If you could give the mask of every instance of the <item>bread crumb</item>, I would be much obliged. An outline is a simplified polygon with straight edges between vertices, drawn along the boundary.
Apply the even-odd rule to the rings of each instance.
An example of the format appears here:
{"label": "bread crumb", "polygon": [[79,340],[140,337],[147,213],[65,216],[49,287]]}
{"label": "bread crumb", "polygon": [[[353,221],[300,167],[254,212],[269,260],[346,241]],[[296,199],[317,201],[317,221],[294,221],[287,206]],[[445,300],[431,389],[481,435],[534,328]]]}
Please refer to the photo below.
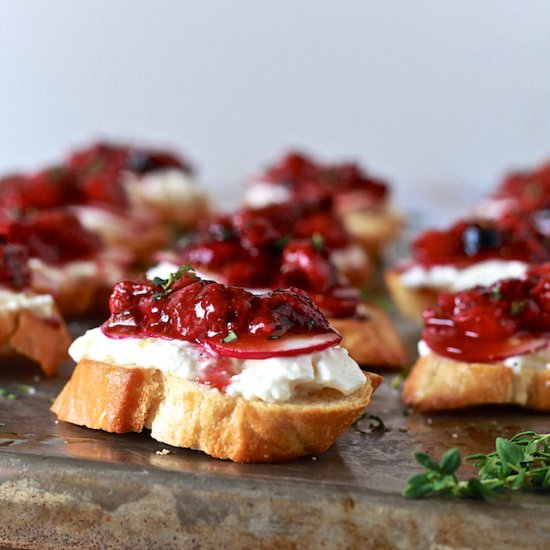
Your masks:
{"label": "bread crumb", "polygon": [[166,455],[171,454],[171,451],[165,448],[161,449],[163,450],[157,450],[156,453],[158,455]]}
{"label": "bread crumb", "polygon": [[456,439],[458,438],[458,434],[456,433],[452,433],[451,436],[452,437]]}

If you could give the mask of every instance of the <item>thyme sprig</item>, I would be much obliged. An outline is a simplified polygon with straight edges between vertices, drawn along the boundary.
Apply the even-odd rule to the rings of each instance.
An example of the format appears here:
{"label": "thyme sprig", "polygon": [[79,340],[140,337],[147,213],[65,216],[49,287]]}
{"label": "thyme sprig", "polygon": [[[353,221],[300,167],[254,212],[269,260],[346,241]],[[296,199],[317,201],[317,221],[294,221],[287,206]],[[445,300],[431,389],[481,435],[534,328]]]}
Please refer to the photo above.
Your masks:
{"label": "thyme sprig", "polygon": [[166,280],[160,277],[155,277],[151,280],[155,285],[159,286],[162,290],[154,293],[152,299],[157,300],[170,294],[172,290],[171,288],[174,282],[190,271],[194,272],[194,268],[190,265],[182,265],[174,272],[169,274],[169,276]]}
{"label": "thyme sprig", "polygon": [[531,431],[515,434],[510,440],[498,437],[495,441],[495,451],[488,454],[477,454],[465,457],[466,461],[471,461],[478,470],[477,476],[461,482],[456,475],[461,463],[460,451],[455,448],[448,450],[442,457],[439,463],[426,453],[415,453],[414,458],[426,470],[413,475],[409,480],[403,493],[405,497],[418,499],[431,495],[439,495],[452,497],[486,499],[492,497],[505,490],[541,490],[550,491],[550,434],[541,434]]}

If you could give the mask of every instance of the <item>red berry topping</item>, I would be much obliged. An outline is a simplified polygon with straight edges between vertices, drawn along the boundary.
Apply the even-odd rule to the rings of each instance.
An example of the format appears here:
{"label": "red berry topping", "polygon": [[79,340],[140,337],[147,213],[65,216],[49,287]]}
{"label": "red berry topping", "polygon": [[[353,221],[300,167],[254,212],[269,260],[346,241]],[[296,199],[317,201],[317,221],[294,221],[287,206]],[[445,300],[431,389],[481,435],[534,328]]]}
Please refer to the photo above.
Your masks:
{"label": "red berry topping", "polygon": [[117,207],[126,207],[127,199],[123,184],[125,172],[129,172],[140,175],[168,168],[175,168],[190,173],[191,169],[187,163],[168,152],[148,149],[103,143],[99,143],[80,151],[73,153],[70,157],[68,165],[78,178],[78,183],[83,203],[104,204]]}
{"label": "red berry topping", "polygon": [[0,284],[18,289],[28,286],[30,279],[30,274],[28,268],[28,253],[27,249],[24,245],[12,244],[4,244],[0,246]]}
{"label": "red berry topping", "polygon": [[489,362],[503,359],[507,357],[531,352],[548,344],[550,333],[550,274],[538,276],[531,275],[522,280],[503,280],[489,287],[478,287],[470,291],[440,295],[436,307],[427,309],[424,313],[424,329],[422,337],[433,351],[444,356],[469,362]]}
{"label": "red berry topping", "polygon": [[[339,343],[341,338],[330,326],[321,312],[304,292],[294,289],[287,291],[278,290],[267,294],[255,295],[241,288],[233,287],[199,279],[194,274],[183,269],[168,280],[160,280],[133,282],[125,280],[116,285],[110,299],[111,318],[103,324],[102,331],[111,338],[138,337],[153,337],[182,340],[207,345],[222,355],[255,358],[305,353],[312,344],[307,338],[324,336],[315,340],[315,345],[321,349]],[[283,345],[283,341],[294,343],[299,336],[302,344]]]}
{"label": "red berry topping", "polygon": [[441,264],[466,265],[489,259],[518,260],[530,263],[538,263],[550,260],[550,244],[547,237],[541,234],[531,219],[527,217],[510,215],[498,221],[476,220],[459,222],[447,230],[428,230],[419,235],[412,244],[413,257],[416,262],[426,266]]}
{"label": "red berry topping", "polygon": [[388,192],[388,187],[386,183],[366,175],[357,164],[350,163],[334,164],[321,164],[301,153],[291,152],[284,157],[276,164],[267,169],[264,174],[259,177],[261,181],[284,186],[291,190],[294,198],[303,201],[318,201],[325,197],[331,198],[339,209],[344,210],[355,209],[383,202],[387,198]]}
{"label": "red berry topping", "polygon": [[90,258],[102,249],[102,242],[97,235],[85,229],[74,215],[62,210],[53,210],[51,211],[43,211],[19,220],[4,220],[0,231],[4,239],[10,244],[23,244],[27,246],[31,257],[37,257],[50,264],[57,264],[82,259]]}
{"label": "red berry topping", "polygon": [[532,211],[550,207],[550,162],[532,171],[515,173],[506,177],[495,195],[495,198],[504,199],[512,199],[515,203],[515,210]]}
{"label": "red berry topping", "polygon": [[359,301],[359,293],[342,291],[345,287],[339,282],[337,270],[329,258],[330,244],[343,242],[348,243],[347,235],[331,215],[323,211],[311,214],[305,207],[287,205],[288,208],[278,205],[260,210],[243,210],[231,216],[220,216],[201,228],[192,240],[180,248],[179,261],[196,266],[201,271],[209,273],[228,284],[251,288],[287,288],[293,286],[307,291],[328,316],[335,317],[347,317],[355,315]]}

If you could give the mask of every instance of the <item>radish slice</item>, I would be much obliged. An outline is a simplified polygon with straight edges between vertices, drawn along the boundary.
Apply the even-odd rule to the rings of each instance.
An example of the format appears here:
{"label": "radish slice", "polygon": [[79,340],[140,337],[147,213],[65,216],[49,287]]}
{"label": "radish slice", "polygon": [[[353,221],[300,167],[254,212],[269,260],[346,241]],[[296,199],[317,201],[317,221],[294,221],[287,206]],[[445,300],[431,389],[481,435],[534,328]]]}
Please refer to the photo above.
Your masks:
{"label": "radish slice", "polygon": [[550,344],[550,340],[545,337],[537,337],[527,334],[520,334],[502,341],[485,341],[467,337],[461,338],[459,343],[456,339],[438,335],[431,331],[425,330],[422,336],[430,349],[438,354],[458,361],[473,362],[494,362],[503,360],[510,357],[529,354],[533,353],[545,348]]}
{"label": "radish slice", "polygon": [[240,338],[230,343],[216,342],[211,341],[207,344],[218,354],[243,359],[266,359],[271,357],[286,356],[296,356],[322,350],[339,344],[341,340],[341,336],[335,332],[331,332],[321,334],[298,336],[285,336],[279,339],[261,341],[256,337]]}

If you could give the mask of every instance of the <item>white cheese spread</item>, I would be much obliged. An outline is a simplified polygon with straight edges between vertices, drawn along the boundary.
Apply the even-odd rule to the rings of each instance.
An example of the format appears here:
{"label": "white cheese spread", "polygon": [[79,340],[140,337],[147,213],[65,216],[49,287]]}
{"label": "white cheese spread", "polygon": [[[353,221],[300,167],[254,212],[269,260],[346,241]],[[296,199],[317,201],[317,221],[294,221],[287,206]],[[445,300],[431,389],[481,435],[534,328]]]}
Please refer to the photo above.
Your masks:
{"label": "white cheese spread", "polygon": [[[550,345],[547,347],[532,353],[509,357],[501,362],[507,367],[512,369],[515,374],[521,374],[523,368],[538,370],[550,370]],[[418,343],[418,350],[419,356],[423,357],[433,353],[435,354],[424,340],[420,340]]]}
{"label": "white cheese spread", "polygon": [[510,357],[503,361],[504,365],[512,369],[516,374],[520,374],[524,368],[538,370],[550,370],[550,345],[545,348],[537,351],[533,353]]}
{"label": "white cheese spread", "polygon": [[400,279],[404,287],[411,288],[421,288],[426,287],[430,288],[443,289],[453,292],[465,290],[478,286],[488,286],[502,279],[511,278],[517,279],[524,277],[528,269],[528,264],[519,261],[487,260],[464,268],[459,268],[449,265],[437,265],[429,267],[424,267],[420,265],[414,265],[402,273]]}
{"label": "white cheese spread", "polygon": [[[241,396],[247,400],[259,399],[268,402],[285,402],[294,396],[323,388],[333,388],[348,396],[365,384],[365,378],[356,362],[350,358],[346,349],[336,346],[321,351],[290,357],[276,357],[260,360],[228,358],[229,364],[223,366],[234,373],[226,390],[229,396]],[[160,370],[165,373],[189,380],[196,380],[205,369],[216,364],[220,356],[201,346],[185,341],[154,338],[133,338],[113,339],[106,336],[99,327],[88,331],[71,345],[69,353],[76,362],[84,358],[114,364],[121,367],[137,367]]]}
{"label": "white cheese spread", "polygon": [[337,250],[331,251],[331,259],[338,269],[343,272],[356,269],[365,269],[368,265],[368,257],[364,249],[360,245],[352,244],[344,248]]}
{"label": "white cheese spread", "polygon": [[291,193],[286,187],[279,185],[261,181],[257,181],[250,185],[246,190],[244,196],[244,201],[247,206],[254,208],[263,208],[275,204],[281,204],[289,201],[292,197]]}
{"label": "white cheese spread", "polygon": [[29,311],[38,317],[46,318],[54,316],[54,302],[51,295],[43,294],[32,294],[24,292],[16,292],[1,287],[0,292],[0,312],[12,312],[24,310]]}
{"label": "white cheese spread", "polygon": [[55,285],[61,285],[68,281],[85,280],[95,278],[99,273],[99,268],[97,262],[93,261],[80,261],[68,262],[59,266],[46,263],[37,258],[30,258],[28,264],[33,276],[50,281]]}
{"label": "white cheese spread", "polygon": [[140,176],[130,173],[126,175],[124,185],[131,202],[139,206],[144,202],[148,204],[153,204],[163,207],[167,205],[174,209],[191,204],[198,198],[203,196],[201,189],[197,186],[192,178],[186,173],[176,168],[166,168],[168,169],[158,170]]}

